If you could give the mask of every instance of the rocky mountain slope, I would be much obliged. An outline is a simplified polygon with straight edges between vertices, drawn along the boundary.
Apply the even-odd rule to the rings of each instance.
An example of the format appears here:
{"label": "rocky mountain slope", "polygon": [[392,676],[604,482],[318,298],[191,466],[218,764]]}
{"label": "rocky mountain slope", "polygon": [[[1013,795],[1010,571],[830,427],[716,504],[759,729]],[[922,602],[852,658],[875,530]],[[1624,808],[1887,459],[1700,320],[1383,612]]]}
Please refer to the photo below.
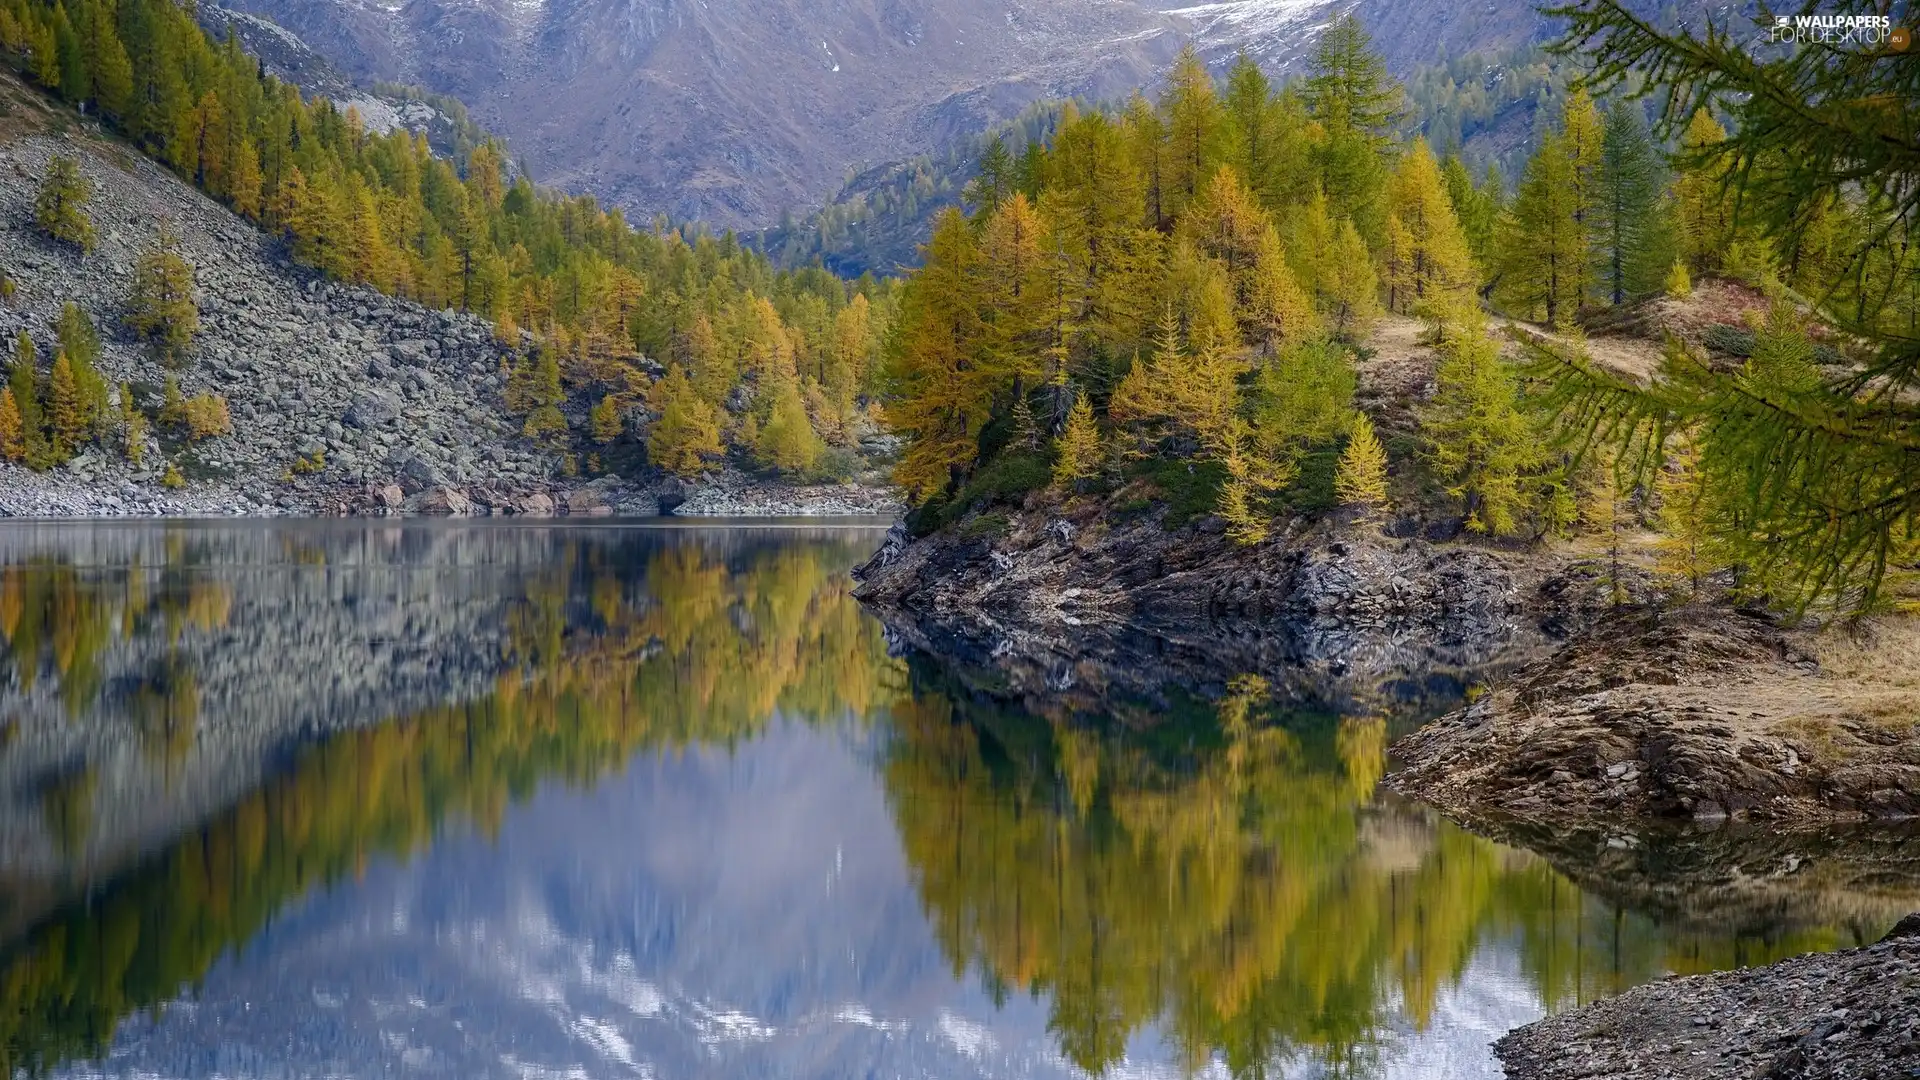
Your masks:
{"label": "rocky mountain slope", "polygon": [[205,2],[198,7],[199,23],[218,39],[234,33],[244,51],[258,58],[268,73],[300,89],[305,95],[333,100],[341,110],[353,109],[371,130],[383,134],[399,128],[425,135],[435,152],[448,157],[481,138],[481,130],[468,119],[463,106],[450,99],[421,92],[408,92],[393,84],[363,86],[296,35],[268,19]]}
{"label": "rocky mountain slope", "polygon": [[[0,79],[0,271],[16,282],[17,292],[0,310],[0,333],[9,343],[24,330],[46,347],[63,304],[75,302],[87,312],[103,337],[102,371],[112,382],[128,382],[142,405],[156,401],[167,371],[124,327],[134,267],[165,224],[178,235],[180,253],[195,266],[201,329],[189,366],[177,373],[183,394],[220,393],[230,405],[233,433],[169,452],[191,483],[181,494],[160,487],[163,454],[149,453],[141,469],[96,447],[47,475],[0,463],[0,513],[18,515],[167,510],[178,513],[315,512],[342,493],[398,483],[416,501],[437,488],[462,488],[485,481],[505,504],[550,487],[555,463],[525,440],[501,401],[503,351],[486,323],[321,280],[288,260],[278,244],[163,169],[105,136],[82,127],[9,76]],[[73,157],[94,188],[90,207],[99,242],[90,254],[50,240],[34,228],[34,200],[49,157]],[[295,458],[324,454],[327,469],[316,475],[284,479]]]}
{"label": "rocky mountain slope", "polygon": [[[1036,99],[1076,95],[1113,98],[1154,80],[1186,39],[1220,63],[1244,48],[1277,72],[1292,68],[1332,16],[1352,9],[1370,26],[1389,65],[1399,73],[1439,58],[1542,39],[1551,29],[1527,0],[1480,0],[1466,6],[1423,0],[1232,0],[1195,4],[1174,0],[853,0],[827,5],[787,0],[233,0],[237,9],[272,19],[361,80],[384,79],[419,85],[463,99],[489,129],[504,134],[544,182],[597,194],[632,210],[739,226],[771,225],[783,212],[826,200],[855,171],[920,153],[1015,114]],[[1682,6],[1691,15],[1722,8],[1694,1]]]}

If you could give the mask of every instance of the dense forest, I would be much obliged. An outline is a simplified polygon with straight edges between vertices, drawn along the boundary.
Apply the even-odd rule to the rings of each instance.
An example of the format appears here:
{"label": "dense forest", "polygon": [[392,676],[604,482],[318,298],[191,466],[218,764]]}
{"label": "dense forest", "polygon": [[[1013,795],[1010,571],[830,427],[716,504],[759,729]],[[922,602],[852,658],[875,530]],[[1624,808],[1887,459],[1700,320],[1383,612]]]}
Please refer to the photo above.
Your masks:
{"label": "dense forest", "polygon": [[[892,307],[888,285],[871,279],[851,284],[821,270],[781,273],[729,236],[633,225],[592,199],[543,191],[505,167],[504,147],[482,140],[451,161],[435,157],[417,134],[372,135],[356,115],[271,78],[231,35],[214,41],[172,0],[0,0],[0,53],[34,82],[93,116],[250,221],[285,239],[294,258],[338,279],[493,320],[501,341],[516,353],[505,404],[525,417],[526,435],[577,457],[589,454],[633,423],[645,423],[652,458],[683,474],[713,466],[726,456],[791,475],[845,474],[859,435],[872,427],[865,405]],[[72,392],[54,384],[57,370],[77,364],[64,337],[20,346],[11,408],[0,401],[0,434],[18,429],[7,456],[41,465],[54,463],[79,440],[133,446],[110,386]],[[43,229],[82,251],[91,245],[87,181],[67,162],[47,183]],[[192,363],[190,331],[165,339],[171,363]],[[68,428],[57,431],[48,404],[57,393],[73,399]],[[183,274],[190,295],[193,268],[176,258],[175,292]]]}
{"label": "dense forest", "polygon": [[[780,225],[751,236],[749,242],[789,268],[820,264],[845,276],[903,273],[918,264],[918,250],[942,209],[968,204],[983,152],[996,138],[1017,156],[1031,142],[1049,142],[1067,100],[1042,100],[1006,122],[952,141],[939,151],[858,172],[825,206],[797,219],[790,212]],[[1476,178],[1491,169],[1505,177],[1517,176],[1531,147],[1559,116],[1578,64],[1534,44],[1492,53],[1470,53],[1417,68],[1405,79],[1406,107],[1395,132],[1402,138],[1422,137],[1441,155],[1456,154]],[[1115,117],[1126,103],[1073,100],[1076,111],[1096,109]]]}
{"label": "dense forest", "polygon": [[[1630,63],[1613,74],[1608,108],[1576,86],[1508,190],[1496,174],[1476,177],[1456,155],[1438,160],[1424,140],[1395,138],[1407,99],[1350,17],[1322,35],[1305,77],[1278,90],[1244,58],[1219,86],[1189,50],[1155,102],[1138,96],[1116,115],[1066,109],[1048,145],[1030,144],[1017,159],[996,143],[983,153],[971,212],[946,211],[902,297],[887,360],[887,420],[909,441],[896,476],[915,502],[923,530],[1050,486],[1060,497],[1128,490],[1147,500],[1211,507],[1240,541],[1259,542],[1290,509],[1453,514],[1470,532],[1536,538],[1586,528],[1607,532],[1632,514],[1671,527],[1684,578],[1699,581],[1703,563],[1746,566],[1749,586],[1799,600],[1844,594],[1864,603],[1914,551],[1913,490],[1870,516],[1860,547],[1839,556],[1817,533],[1832,513],[1798,476],[1760,493],[1744,484],[1756,440],[1799,437],[1760,418],[1736,432],[1707,400],[1739,382],[1737,396],[1806,395],[1770,412],[1800,419],[1858,398],[1829,378],[1847,358],[1809,337],[1811,305],[1870,341],[1911,333],[1917,316],[1910,189],[1831,189],[1795,202],[1785,229],[1761,218],[1720,98],[1664,106],[1679,149],[1667,154],[1632,94],[1644,84]],[[1740,372],[1716,371],[1699,349],[1676,342],[1671,367],[1704,368],[1691,420],[1663,397],[1657,439],[1631,438],[1611,407],[1648,396],[1582,359],[1581,325],[1655,295],[1686,296],[1696,275],[1726,275],[1772,293],[1774,317],[1739,331]],[[1355,392],[1375,321],[1411,318],[1440,356],[1429,401],[1356,409]],[[1568,397],[1598,378],[1613,406],[1573,407]],[[1543,357],[1529,370],[1511,363],[1509,336],[1525,338]],[[1544,325],[1546,333],[1499,334],[1509,319]],[[1788,173],[1777,147],[1758,157],[1760,169]],[[1843,458],[1830,446],[1820,468]]]}

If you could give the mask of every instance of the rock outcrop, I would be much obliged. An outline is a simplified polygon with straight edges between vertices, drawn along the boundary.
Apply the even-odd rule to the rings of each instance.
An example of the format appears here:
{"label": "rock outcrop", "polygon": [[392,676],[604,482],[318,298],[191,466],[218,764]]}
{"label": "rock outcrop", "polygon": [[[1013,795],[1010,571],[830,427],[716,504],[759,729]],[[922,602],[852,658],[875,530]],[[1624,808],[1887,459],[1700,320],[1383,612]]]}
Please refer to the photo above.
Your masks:
{"label": "rock outcrop", "polygon": [[[1388,784],[1473,824],[1503,819],[1559,825],[1604,821],[1739,817],[1798,823],[1920,817],[1920,678],[1913,674],[1914,627],[1905,619],[1881,625],[1864,641],[1785,630],[1761,613],[1704,607],[1671,612],[1651,610],[1622,614],[1515,676],[1494,692],[1403,739],[1393,749],[1403,764]],[[1821,661],[1820,650],[1840,650],[1832,665]]]}
{"label": "rock outcrop", "polygon": [[1322,686],[1344,679],[1386,680],[1481,670],[1544,649],[1594,609],[1593,571],[1547,555],[1385,537],[1375,529],[1304,524],[1259,546],[1242,548],[1226,538],[1215,519],[1169,530],[1152,516],[1119,521],[1093,503],[978,517],[923,539],[910,540],[903,525],[859,572],[858,592],[901,641],[962,665],[1000,668],[1016,688],[1059,688],[1095,672],[1142,690],[1167,682],[1215,689],[1235,673],[1257,672],[1283,682],[1297,676]]}

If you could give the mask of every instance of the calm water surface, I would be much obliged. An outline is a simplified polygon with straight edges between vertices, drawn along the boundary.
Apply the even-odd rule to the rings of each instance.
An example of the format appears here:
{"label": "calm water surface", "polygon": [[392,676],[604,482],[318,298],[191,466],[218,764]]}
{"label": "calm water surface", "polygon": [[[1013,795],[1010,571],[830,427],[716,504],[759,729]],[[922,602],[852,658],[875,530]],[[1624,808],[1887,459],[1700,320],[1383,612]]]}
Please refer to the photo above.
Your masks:
{"label": "calm water surface", "polygon": [[1250,685],[1216,703],[1174,697],[1154,716],[1033,715],[974,691],[930,660],[891,657],[880,626],[851,600],[846,571],[879,542],[875,528],[668,528],[421,524],[0,526],[0,1066],[70,1076],[650,1077],[1499,1076],[1486,1043],[1511,1026],[1677,971],[1699,971],[1871,939],[1900,909],[1840,904],[1829,917],[1766,927],[1702,925],[1586,895],[1540,857],[1474,837],[1419,807],[1374,797],[1388,739],[1418,715],[1348,715],[1272,703]]}

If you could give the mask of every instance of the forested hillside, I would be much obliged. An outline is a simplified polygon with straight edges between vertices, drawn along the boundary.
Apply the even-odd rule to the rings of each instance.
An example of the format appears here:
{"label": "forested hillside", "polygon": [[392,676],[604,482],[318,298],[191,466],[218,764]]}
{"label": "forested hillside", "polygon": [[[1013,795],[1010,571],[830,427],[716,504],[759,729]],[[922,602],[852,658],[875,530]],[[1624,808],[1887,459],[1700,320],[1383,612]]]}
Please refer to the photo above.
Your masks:
{"label": "forested hillside", "polygon": [[[901,273],[918,264],[919,251],[941,209],[963,204],[987,147],[996,139],[1017,156],[1030,141],[1049,142],[1065,101],[1039,102],[1013,121],[953,141],[940,152],[872,168],[852,178],[825,206],[799,218],[789,215],[780,225],[753,235],[752,244],[786,267],[821,264],[845,276]],[[1576,64],[1537,45],[1522,45],[1495,53],[1470,53],[1416,68],[1405,81],[1405,109],[1394,129],[1397,139],[1425,138],[1438,155],[1458,155],[1474,177],[1496,168],[1505,188],[1518,175],[1530,152],[1559,116]],[[1117,117],[1126,103],[1075,101],[1077,110],[1097,109]]]}
{"label": "forested hillside", "polygon": [[[1869,593],[1913,552],[1913,524],[1881,510],[1841,566],[1808,515],[1824,517],[1801,475],[1758,497],[1742,481],[1760,429],[1715,423],[1724,395],[1804,394],[1822,410],[1851,407],[1824,369],[1846,358],[1810,340],[1806,307],[1848,308],[1861,333],[1909,333],[1916,317],[1911,219],[1899,201],[1824,193],[1799,203],[1787,232],[1740,208],[1732,140],[1709,99],[1696,101],[1672,161],[1648,132],[1639,104],[1619,95],[1604,113],[1583,90],[1568,94],[1512,191],[1397,133],[1407,97],[1349,18],[1324,33],[1305,78],[1276,92],[1254,64],[1240,62],[1220,90],[1191,51],[1182,58],[1157,103],[1137,97],[1119,114],[1068,109],[1045,150],[983,158],[972,213],[945,212],[904,295],[889,356],[887,418],[909,441],[896,477],[919,505],[922,529],[957,520],[995,502],[1113,492],[1122,503],[1210,509],[1249,544],[1300,511],[1451,517],[1472,532],[1529,538],[1586,530],[1617,538],[1631,520],[1663,524],[1672,535],[1670,559],[1692,582],[1723,565],[1749,566],[1751,587],[1799,596],[1866,582]],[[1686,294],[1698,274],[1723,274],[1772,291],[1774,315],[1750,327],[1721,326],[1714,351],[1746,364],[1734,388],[1692,377],[1698,404],[1655,423],[1652,438],[1601,454],[1560,421],[1573,383],[1631,395],[1618,374],[1579,358],[1578,324],[1657,293]],[[1368,327],[1381,315],[1419,318],[1440,356],[1429,390],[1356,408],[1356,365],[1373,354]],[[1524,335],[1553,360],[1527,374],[1510,364],[1492,324],[1509,318],[1544,324],[1548,333]],[[1676,344],[1675,369],[1715,370],[1705,354]],[[1826,577],[1795,578],[1803,560],[1829,560]],[[1612,85],[1624,95],[1640,75],[1623,68]]]}
{"label": "forested hillside", "polygon": [[[574,467],[612,466],[618,439],[672,471],[691,474],[736,453],[740,460],[792,475],[850,472],[858,436],[871,428],[862,405],[892,305],[883,284],[850,285],[822,271],[782,274],[731,239],[636,228],[589,197],[563,197],[506,175],[501,146],[484,141],[455,161],[434,157],[424,138],[401,131],[376,135],[357,116],[275,80],[233,40],[214,41],[172,0],[0,0],[0,51],[42,87],[93,116],[286,245],[296,261],[434,309],[451,308],[490,320],[514,356],[503,402],[524,424],[524,435]],[[79,391],[54,386],[54,374],[75,350],[64,341],[36,341],[0,423],[24,431],[7,454],[44,468],[89,442],[128,447],[129,408],[113,408],[114,387],[81,374]],[[45,184],[43,231],[82,253],[92,246],[87,182],[67,168]],[[194,356],[186,309],[175,307],[166,347],[171,366],[190,368]],[[65,394],[76,415],[62,431],[30,401]],[[190,296],[193,265],[169,261],[168,292]]]}

